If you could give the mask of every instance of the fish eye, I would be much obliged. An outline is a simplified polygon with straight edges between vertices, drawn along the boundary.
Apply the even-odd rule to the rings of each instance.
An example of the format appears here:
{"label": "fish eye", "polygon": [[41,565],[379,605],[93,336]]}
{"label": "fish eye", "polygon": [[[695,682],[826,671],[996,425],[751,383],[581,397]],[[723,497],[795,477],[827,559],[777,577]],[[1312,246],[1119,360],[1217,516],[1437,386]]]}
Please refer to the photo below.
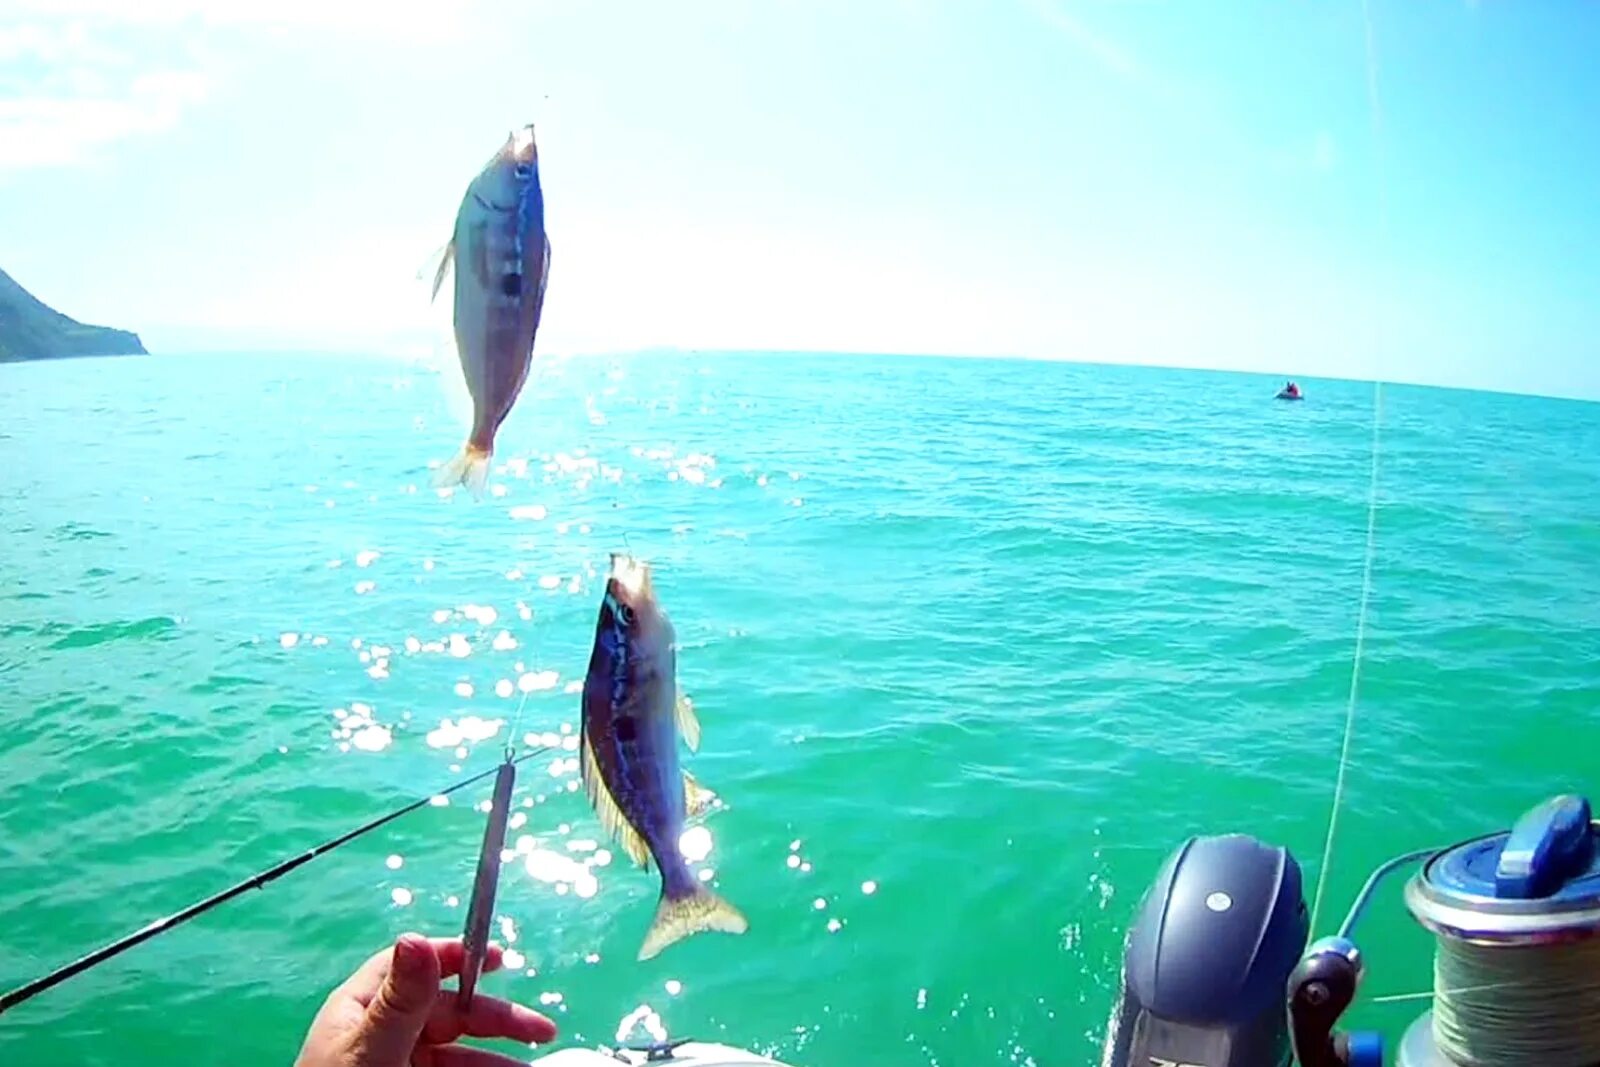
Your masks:
{"label": "fish eye", "polygon": [[618,603],[616,607],[616,614],[623,626],[631,626],[635,618],[635,612],[629,605],[622,603]]}
{"label": "fish eye", "polygon": [[531,168],[526,164],[520,163],[515,166],[514,171],[515,175],[519,178],[525,179],[529,177],[531,173]]}

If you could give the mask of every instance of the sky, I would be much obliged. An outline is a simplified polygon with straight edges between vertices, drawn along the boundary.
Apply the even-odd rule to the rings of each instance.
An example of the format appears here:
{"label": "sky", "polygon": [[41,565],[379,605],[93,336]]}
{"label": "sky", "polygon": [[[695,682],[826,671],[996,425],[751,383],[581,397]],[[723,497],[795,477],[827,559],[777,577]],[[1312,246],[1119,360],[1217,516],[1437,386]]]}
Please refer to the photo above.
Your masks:
{"label": "sky", "polygon": [[1300,378],[1337,376],[1600,398],[1600,148],[1593,117],[1600,90],[1600,5],[1552,0],[1123,0],[700,0],[689,2],[258,0],[0,0],[0,266],[47,303],[81,320],[136,330],[153,351],[303,349],[421,355],[448,329],[448,298],[432,305],[422,273],[443,246],[467,183],[515,126],[535,124],[553,263],[538,350],[572,353],[670,347],[996,355],[1244,369]]}

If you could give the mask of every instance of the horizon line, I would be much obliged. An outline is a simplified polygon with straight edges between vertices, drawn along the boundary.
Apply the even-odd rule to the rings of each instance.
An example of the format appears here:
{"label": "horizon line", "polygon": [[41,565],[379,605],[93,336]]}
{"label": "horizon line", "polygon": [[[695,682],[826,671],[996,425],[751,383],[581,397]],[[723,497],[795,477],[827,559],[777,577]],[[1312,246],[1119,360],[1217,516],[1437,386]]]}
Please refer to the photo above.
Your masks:
{"label": "horizon line", "polygon": [[[612,349],[576,349],[535,352],[534,358],[589,359],[673,354],[678,355],[701,354],[714,356],[797,357],[984,360],[1001,362],[1064,363],[1094,367],[1127,367],[1208,374],[1232,374],[1265,378],[1420,388],[1600,404],[1600,396],[1459,384],[1400,377],[1379,379],[1322,372],[1289,375],[1257,369],[1200,365],[1152,358],[1109,360],[1103,358],[992,352],[925,352],[835,348],[802,349],[782,348],[734,348],[718,346],[688,346],[665,343]],[[342,356],[403,361],[413,363],[428,362],[438,357],[438,351],[428,353],[383,346],[320,348],[297,345],[242,347],[204,347],[185,345],[171,349],[151,349],[146,341],[146,357]]]}

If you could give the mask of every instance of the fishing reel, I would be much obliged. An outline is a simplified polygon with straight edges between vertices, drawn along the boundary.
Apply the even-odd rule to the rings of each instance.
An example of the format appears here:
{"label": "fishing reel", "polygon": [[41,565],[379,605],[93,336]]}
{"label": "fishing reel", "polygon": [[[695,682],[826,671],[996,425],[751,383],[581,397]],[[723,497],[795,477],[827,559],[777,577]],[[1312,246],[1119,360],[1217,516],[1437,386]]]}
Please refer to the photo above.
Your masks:
{"label": "fishing reel", "polygon": [[[1365,969],[1351,934],[1380,882],[1398,870],[1426,860],[1422,872],[1407,885],[1407,904],[1414,917],[1441,940],[1440,953],[1450,944],[1488,946],[1478,950],[1493,953],[1515,945],[1551,946],[1592,937],[1600,926],[1600,823],[1593,822],[1590,804],[1584,796],[1557,795],[1526,812],[1512,828],[1441,849],[1420,850],[1393,858],[1371,874],[1336,935],[1313,942],[1290,975],[1286,989],[1291,1048],[1299,1067],[1382,1067],[1384,1048],[1380,1035],[1368,1032],[1338,1033],[1336,1024],[1353,1001]],[[1397,1062],[1400,1067],[1458,1063],[1437,1042],[1427,1015],[1415,1021],[1400,1044]],[[1548,1021],[1534,1017],[1513,1025],[1500,1018],[1457,1023],[1490,1029],[1534,1029],[1548,1039]]]}
{"label": "fishing reel", "polygon": [[1344,1033],[1335,1031],[1338,1021],[1353,1001],[1365,969],[1357,946],[1343,935],[1321,938],[1311,946],[1289,977],[1287,991],[1290,1038],[1295,1063],[1303,1067],[1383,1067],[1383,1044],[1380,1034],[1367,1031]]}

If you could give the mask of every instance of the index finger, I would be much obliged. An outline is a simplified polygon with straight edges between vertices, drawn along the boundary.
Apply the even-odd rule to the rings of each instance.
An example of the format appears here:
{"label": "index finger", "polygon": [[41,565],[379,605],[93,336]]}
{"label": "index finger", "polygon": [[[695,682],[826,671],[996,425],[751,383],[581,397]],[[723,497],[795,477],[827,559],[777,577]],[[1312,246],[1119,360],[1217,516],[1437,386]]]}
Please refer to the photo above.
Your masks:
{"label": "index finger", "polygon": [[[345,982],[338,987],[338,992],[358,998],[369,998],[375,994],[389,970],[393,956],[393,944],[371,955]],[[459,975],[465,962],[465,949],[461,937],[426,938],[440,963],[441,979]],[[503,947],[491,941],[487,949],[483,966],[483,973],[495,971],[503,965]]]}
{"label": "index finger", "polygon": [[454,990],[441,990],[423,1031],[422,1041],[433,1044],[446,1044],[464,1036],[492,1038],[507,1038],[527,1043],[545,1043],[554,1039],[558,1032],[556,1024],[546,1016],[520,1004],[478,993],[473,999],[470,1009],[464,1015],[459,1009],[459,1003]]}

